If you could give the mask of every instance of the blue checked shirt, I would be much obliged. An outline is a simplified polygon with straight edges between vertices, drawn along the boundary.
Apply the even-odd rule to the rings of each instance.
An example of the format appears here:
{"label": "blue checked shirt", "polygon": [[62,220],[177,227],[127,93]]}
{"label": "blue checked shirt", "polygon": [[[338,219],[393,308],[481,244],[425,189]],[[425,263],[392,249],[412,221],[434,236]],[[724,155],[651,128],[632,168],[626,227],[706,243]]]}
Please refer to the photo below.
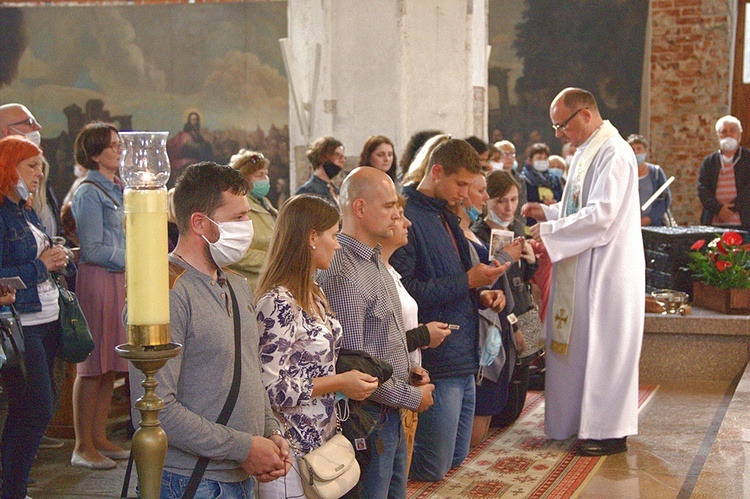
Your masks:
{"label": "blue checked shirt", "polygon": [[343,329],[343,348],[362,350],[393,365],[393,376],[373,393],[369,400],[391,406],[416,410],[421,400],[421,390],[408,384],[410,367],[401,307],[396,286],[380,255],[380,246],[372,248],[341,232],[337,237],[342,248],[335,253],[329,269],[318,272],[317,281],[324,291]]}

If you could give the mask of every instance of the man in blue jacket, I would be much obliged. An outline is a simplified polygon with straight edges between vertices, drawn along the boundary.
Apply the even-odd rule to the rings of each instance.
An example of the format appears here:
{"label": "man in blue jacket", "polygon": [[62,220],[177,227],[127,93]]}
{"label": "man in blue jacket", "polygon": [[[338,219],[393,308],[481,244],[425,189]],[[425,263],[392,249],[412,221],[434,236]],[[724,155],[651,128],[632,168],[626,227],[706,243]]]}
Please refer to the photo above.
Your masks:
{"label": "man in blue jacket", "polygon": [[478,370],[478,355],[477,336],[479,306],[498,308],[505,303],[501,292],[481,288],[489,286],[506,270],[508,266],[478,264],[472,268],[468,243],[459,225],[459,218],[446,207],[462,202],[475,176],[481,172],[480,159],[472,147],[463,140],[451,139],[436,148],[430,158],[426,175],[417,188],[405,187],[403,193],[407,198],[404,214],[413,224],[409,231],[409,243],[392,256],[391,263],[402,276],[402,283],[419,304],[419,322],[442,321],[459,327],[437,348],[423,351],[423,367],[428,370],[435,387],[432,408],[421,415],[417,429],[410,478],[423,481],[439,481],[452,467],[460,465],[468,454],[475,403],[475,375]]}

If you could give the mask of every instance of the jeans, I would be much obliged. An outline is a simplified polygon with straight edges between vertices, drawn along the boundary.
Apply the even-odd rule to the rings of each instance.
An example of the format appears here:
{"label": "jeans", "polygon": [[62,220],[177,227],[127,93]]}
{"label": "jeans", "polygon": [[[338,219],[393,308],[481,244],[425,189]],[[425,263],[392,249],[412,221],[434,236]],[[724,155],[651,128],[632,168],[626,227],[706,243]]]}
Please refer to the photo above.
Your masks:
{"label": "jeans", "polygon": [[[207,479],[202,479],[199,483],[194,497],[197,499],[253,499],[253,493],[254,479],[251,477],[241,482],[228,483]],[[190,480],[190,476],[185,476],[166,471],[163,471],[161,484],[160,499],[181,499]]]}
{"label": "jeans", "polygon": [[54,363],[60,340],[60,325],[58,320],[46,324],[23,327],[27,376],[25,381],[18,367],[2,371],[3,388],[8,397],[8,413],[2,436],[1,448],[3,477],[2,492],[2,499],[26,497],[28,477],[42,438],[53,415],[53,395],[52,375]]}
{"label": "jeans", "polygon": [[376,421],[376,425],[366,443],[371,450],[371,460],[361,471],[359,489],[362,497],[366,499],[381,498],[401,499],[406,497],[406,467],[407,461],[406,442],[401,421],[400,411],[396,410],[386,412],[369,405],[363,407]]}
{"label": "jeans", "polygon": [[422,481],[440,481],[452,467],[459,466],[468,455],[475,407],[475,379],[473,375],[466,376],[433,380],[435,387],[433,394],[434,405],[426,411],[420,414],[416,434],[410,474],[411,479]]}

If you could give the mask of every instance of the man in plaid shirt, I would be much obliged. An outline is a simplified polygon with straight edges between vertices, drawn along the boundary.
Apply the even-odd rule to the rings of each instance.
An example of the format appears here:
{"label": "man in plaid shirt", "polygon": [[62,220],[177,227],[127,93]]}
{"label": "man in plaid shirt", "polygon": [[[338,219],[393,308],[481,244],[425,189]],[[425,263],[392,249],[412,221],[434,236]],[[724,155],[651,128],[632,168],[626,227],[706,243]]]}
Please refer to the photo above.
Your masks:
{"label": "man in plaid shirt", "polygon": [[409,384],[410,367],[400,302],[395,284],[380,255],[381,242],[391,238],[396,221],[400,218],[397,195],[392,180],[384,173],[374,168],[362,167],[354,170],[342,184],[339,200],[342,211],[342,229],[338,239],[341,249],[337,251],[329,269],[320,272],[317,278],[340,322],[344,331],[343,348],[362,350],[393,365],[393,376],[379,387],[363,407],[377,422],[375,429],[365,442],[370,451],[371,461],[361,470],[360,491],[364,498],[406,497],[406,444],[400,417],[400,407],[422,412],[432,405],[432,392],[434,388],[425,372],[417,386]]}

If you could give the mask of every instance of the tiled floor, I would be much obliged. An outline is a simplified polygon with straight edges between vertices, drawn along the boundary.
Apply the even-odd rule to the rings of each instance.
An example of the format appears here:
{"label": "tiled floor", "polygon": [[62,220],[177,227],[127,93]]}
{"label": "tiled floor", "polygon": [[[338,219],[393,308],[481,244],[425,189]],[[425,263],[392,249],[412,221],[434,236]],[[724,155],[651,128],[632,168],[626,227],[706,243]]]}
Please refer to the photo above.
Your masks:
{"label": "tiled floor", "polygon": [[[727,404],[725,397],[730,382],[664,382],[640,415],[640,435],[628,439],[630,449],[627,454],[607,458],[589,482],[580,498],[621,498],[640,497],[652,499],[667,498],[708,497],[718,498],[750,496],[750,489],[739,480],[726,475],[726,463],[713,454],[707,459]],[[72,446],[70,442],[60,450],[41,450],[31,476],[37,480],[37,485],[29,490],[29,495],[35,499],[47,498],[119,497],[124,471],[124,462],[114,471],[90,471],[68,465]],[[750,438],[731,440],[728,434],[726,442],[719,439],[719,444],[724,443],[728,458],[734,457],[733,465],[741,469],[750,468],[750,461],[746,462],[745,457],[750,449]],[[704,460],[706,469],[712,472],[698,479]]]}

